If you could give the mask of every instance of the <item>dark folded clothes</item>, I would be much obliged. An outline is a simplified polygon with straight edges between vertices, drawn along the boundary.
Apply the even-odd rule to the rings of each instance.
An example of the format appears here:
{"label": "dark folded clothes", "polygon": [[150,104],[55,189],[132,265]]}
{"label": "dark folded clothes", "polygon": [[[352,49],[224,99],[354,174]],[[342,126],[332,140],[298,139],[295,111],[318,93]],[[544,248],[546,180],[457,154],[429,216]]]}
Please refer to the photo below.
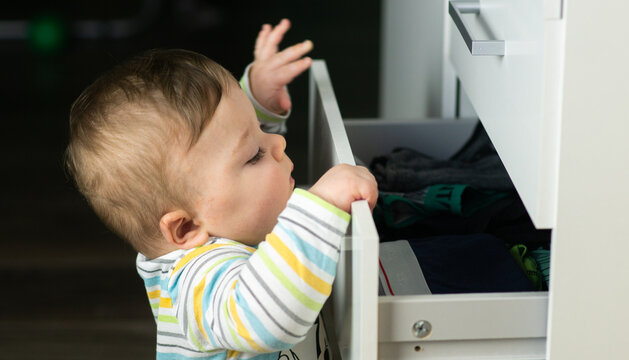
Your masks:
{"label": "dark folded clothes", "polygon": [[371,164],[371,170],[378,182],[380,189],[385,191],[406,192],[415,191],[436,184],[467,184],[479,189],[508,190],[513,189],[513,185],[497,155],[490,155],[472,163],[444,160],[435,160],[414,150],[406,148],[397,148],[391,154],[374,158]]}
{"label": "dark folded clothes", "polygon": [[446,160],[438,160],[409,148],[397,148],[390,154],[374,158],[371,163],[370,168],[378,182],[380,194],[374,213],[374,219],[382,242],[407,239],[418,261],[426,283],[432,293],[465,293],[488,292],[531,291],[543,287],[536,261],[523,250],[549,246],[551,230],[536,230],[487,134],[479,123],[473,134],[460,151]]}
{"label": "dark folded clothes", "polygon": [[441,236],[409,240],[409,244],[416,256],[427,284],[433,294],[454,293],[514,292],[521,291],[534,291],[533,286],[525,274],[509,253],[502,240],[488,234],[473,234],[461,236]]}
{"label": "dark folded clothes", "polygon": [[374,212],[374,219],[380,238],[381,242],[403,239],[427,237],[441,235],[459,235],[479,233],[489,233],[499,238],[508,244],[524,244],[534,249],[540,246],[546,246],[550,241],[551,230],[536,230],[524,206],[516,193],[512,191],[505,196],[479,209],[468,216],[462,216],[451,213],[442,212],[428,217],[417,218],[406,226],[388,226],[383,208],[377,206]]}
{"label": "dark folded clothes", "polygon": [[506,190],[513,190],[513,185],[502,163],[480,122],[473,134],[459,152],[447,160],[438,160],[409,148],[395,148],[392,153],[377,157],[372,160],[370,168],[378,182],[380,191],[405,192],[417,191],[428,186],[436,184],[467,184],[477,189]]}
{"label": "dark folded clothes", "polygon": [[480,209],[489,205],[501,198],[505,197],[510,193],[490,190],[477,190],[468,185],[460,184],[438,184],[430,186],[419,191],[403,193],[380,192],[374,214],[374,218],[381,217],[386,225],[393,228],[401,228],[411,225],[419,220],[440,214],[449,214],[461,216],[470,216]]}

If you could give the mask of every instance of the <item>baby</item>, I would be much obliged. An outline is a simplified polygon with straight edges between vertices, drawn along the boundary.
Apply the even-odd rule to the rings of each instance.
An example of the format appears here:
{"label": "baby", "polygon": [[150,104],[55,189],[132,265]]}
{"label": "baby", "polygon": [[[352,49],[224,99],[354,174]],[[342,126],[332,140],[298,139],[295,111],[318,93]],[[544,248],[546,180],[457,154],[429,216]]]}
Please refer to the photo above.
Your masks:
{"label": "baby", "polygon": [[291,173],[294,165],[285,153],[286,144],[283,136],[269,132],[282,132],[292,104],[285,86],[310,66],[312,60],[303,56],[313,48],[309,40],[278,52],[279,44],[291,23],[283,19],[277,26],[264,25],[256,40],[254,61],[247,68],[240,84],[222,67],[204,56],[184,50],[153,50],[126,61],[104,75],[87,88],[73,104],[70,115],[70,141],[67,151],[67,165],[79,188],[99,216],[109,227],[138,251],[137,270],[144,281],[157,326],[157,359],[277,358],[279,350],[291,348],[303,339],[330,293],[336,270],[340,244],[348,227],[350,203],[364,198],[373,209],[377,198],[377,187],[374,177],[364,168],[341,164],[329,170],[308,190],[296,189]]}

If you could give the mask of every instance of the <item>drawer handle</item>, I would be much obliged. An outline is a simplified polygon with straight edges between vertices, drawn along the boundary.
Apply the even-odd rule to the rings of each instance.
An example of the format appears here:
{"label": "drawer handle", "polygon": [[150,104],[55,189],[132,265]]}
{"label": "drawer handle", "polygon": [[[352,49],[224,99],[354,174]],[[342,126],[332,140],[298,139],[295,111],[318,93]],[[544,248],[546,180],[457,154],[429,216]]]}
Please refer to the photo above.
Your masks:
{"label": "drawer handle", "polygon": [[480,14],[480,0],[473,0],[457,1],[449,0],[449,13],[456,26],[464,40],[472,56],[505,56],[505,40],[474,40],[471,33],[464,24],[461,14],[466,13]]}

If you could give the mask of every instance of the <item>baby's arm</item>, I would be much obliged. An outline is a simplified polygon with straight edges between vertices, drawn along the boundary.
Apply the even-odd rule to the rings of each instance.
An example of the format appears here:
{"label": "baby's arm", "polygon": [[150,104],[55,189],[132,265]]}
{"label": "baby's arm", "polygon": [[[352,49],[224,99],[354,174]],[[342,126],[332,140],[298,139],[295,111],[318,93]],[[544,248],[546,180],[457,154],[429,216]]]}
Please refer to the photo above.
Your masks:
{"label": "baby's arm", "polygon": [[278,224],[256,250],[227,240],[221,240],[197,249],[199,256],[171,276],[171,283],[186,281],[190,285],[182,286],[179,295],[183,308],[177,311],[185,315],[182,324],[188,324],[188,338],[202,350],[227,349],[243,352],[270,352],[289,348],[301,341],[316,318],[323,304],[331,292],[331,286],[335,276],[340,246],[349,222],[347,211],[353,200],[365,199],[373,206],[377,196],[375,181],[365,168],[342,165],[329,170],[309,192],[297,189],[278,219]]}
{"label": "baby's arm", "polygon": [[291,109],[291,101],[286,86],[296,77],[309,68],[312,62],[309,57],[302,57],[313,49],[312,41],[308,40],[290,47],[278,53],[279,45],[290,26],[289,20],[283,19],[274,29],[268,24],[264,24],[256,40],[253,62],[250,75],[252,95],[264,106],[268,109],[279,114],[285,113]]}
{"label": "baby's arm", "polygon": [[310,67],[312,60],[303,56],[312,49],[312,42],[308,40],[278,52],[280,43],[290,27],[290,22],[284,18],[277,26],[273,27],[268,24],[264,24],[256,40],[254,55],[254,61],[246,68],[245,73],[240,82],[242,87],[246,92],[254,105],[257,114],[263,126],[265,131],[281,133],[285,131],[283,124],[290,112],[292,106],[287,86],[292,80]]}

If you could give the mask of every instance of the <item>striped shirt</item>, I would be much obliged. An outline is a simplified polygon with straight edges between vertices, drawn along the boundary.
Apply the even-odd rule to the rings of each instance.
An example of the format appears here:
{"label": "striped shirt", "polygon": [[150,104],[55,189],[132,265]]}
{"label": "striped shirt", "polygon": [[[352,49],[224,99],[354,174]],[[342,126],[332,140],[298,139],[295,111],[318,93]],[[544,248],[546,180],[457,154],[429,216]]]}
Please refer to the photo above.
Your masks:
{"label": "striped shirt", "polygon": [[349,215],[305,190],[295,189],[271,234],[255,248],[225,238],[213,238],[203,246],[186,250],[178,250],[152,260],[140,254],[137,258],[137,270],[144,281],[157,326],[157,359],[277,359],[279,350],[290,348],[302,340],[313,323],[331,291],[339,255],[340,243],[344,236],[350,219]]}

